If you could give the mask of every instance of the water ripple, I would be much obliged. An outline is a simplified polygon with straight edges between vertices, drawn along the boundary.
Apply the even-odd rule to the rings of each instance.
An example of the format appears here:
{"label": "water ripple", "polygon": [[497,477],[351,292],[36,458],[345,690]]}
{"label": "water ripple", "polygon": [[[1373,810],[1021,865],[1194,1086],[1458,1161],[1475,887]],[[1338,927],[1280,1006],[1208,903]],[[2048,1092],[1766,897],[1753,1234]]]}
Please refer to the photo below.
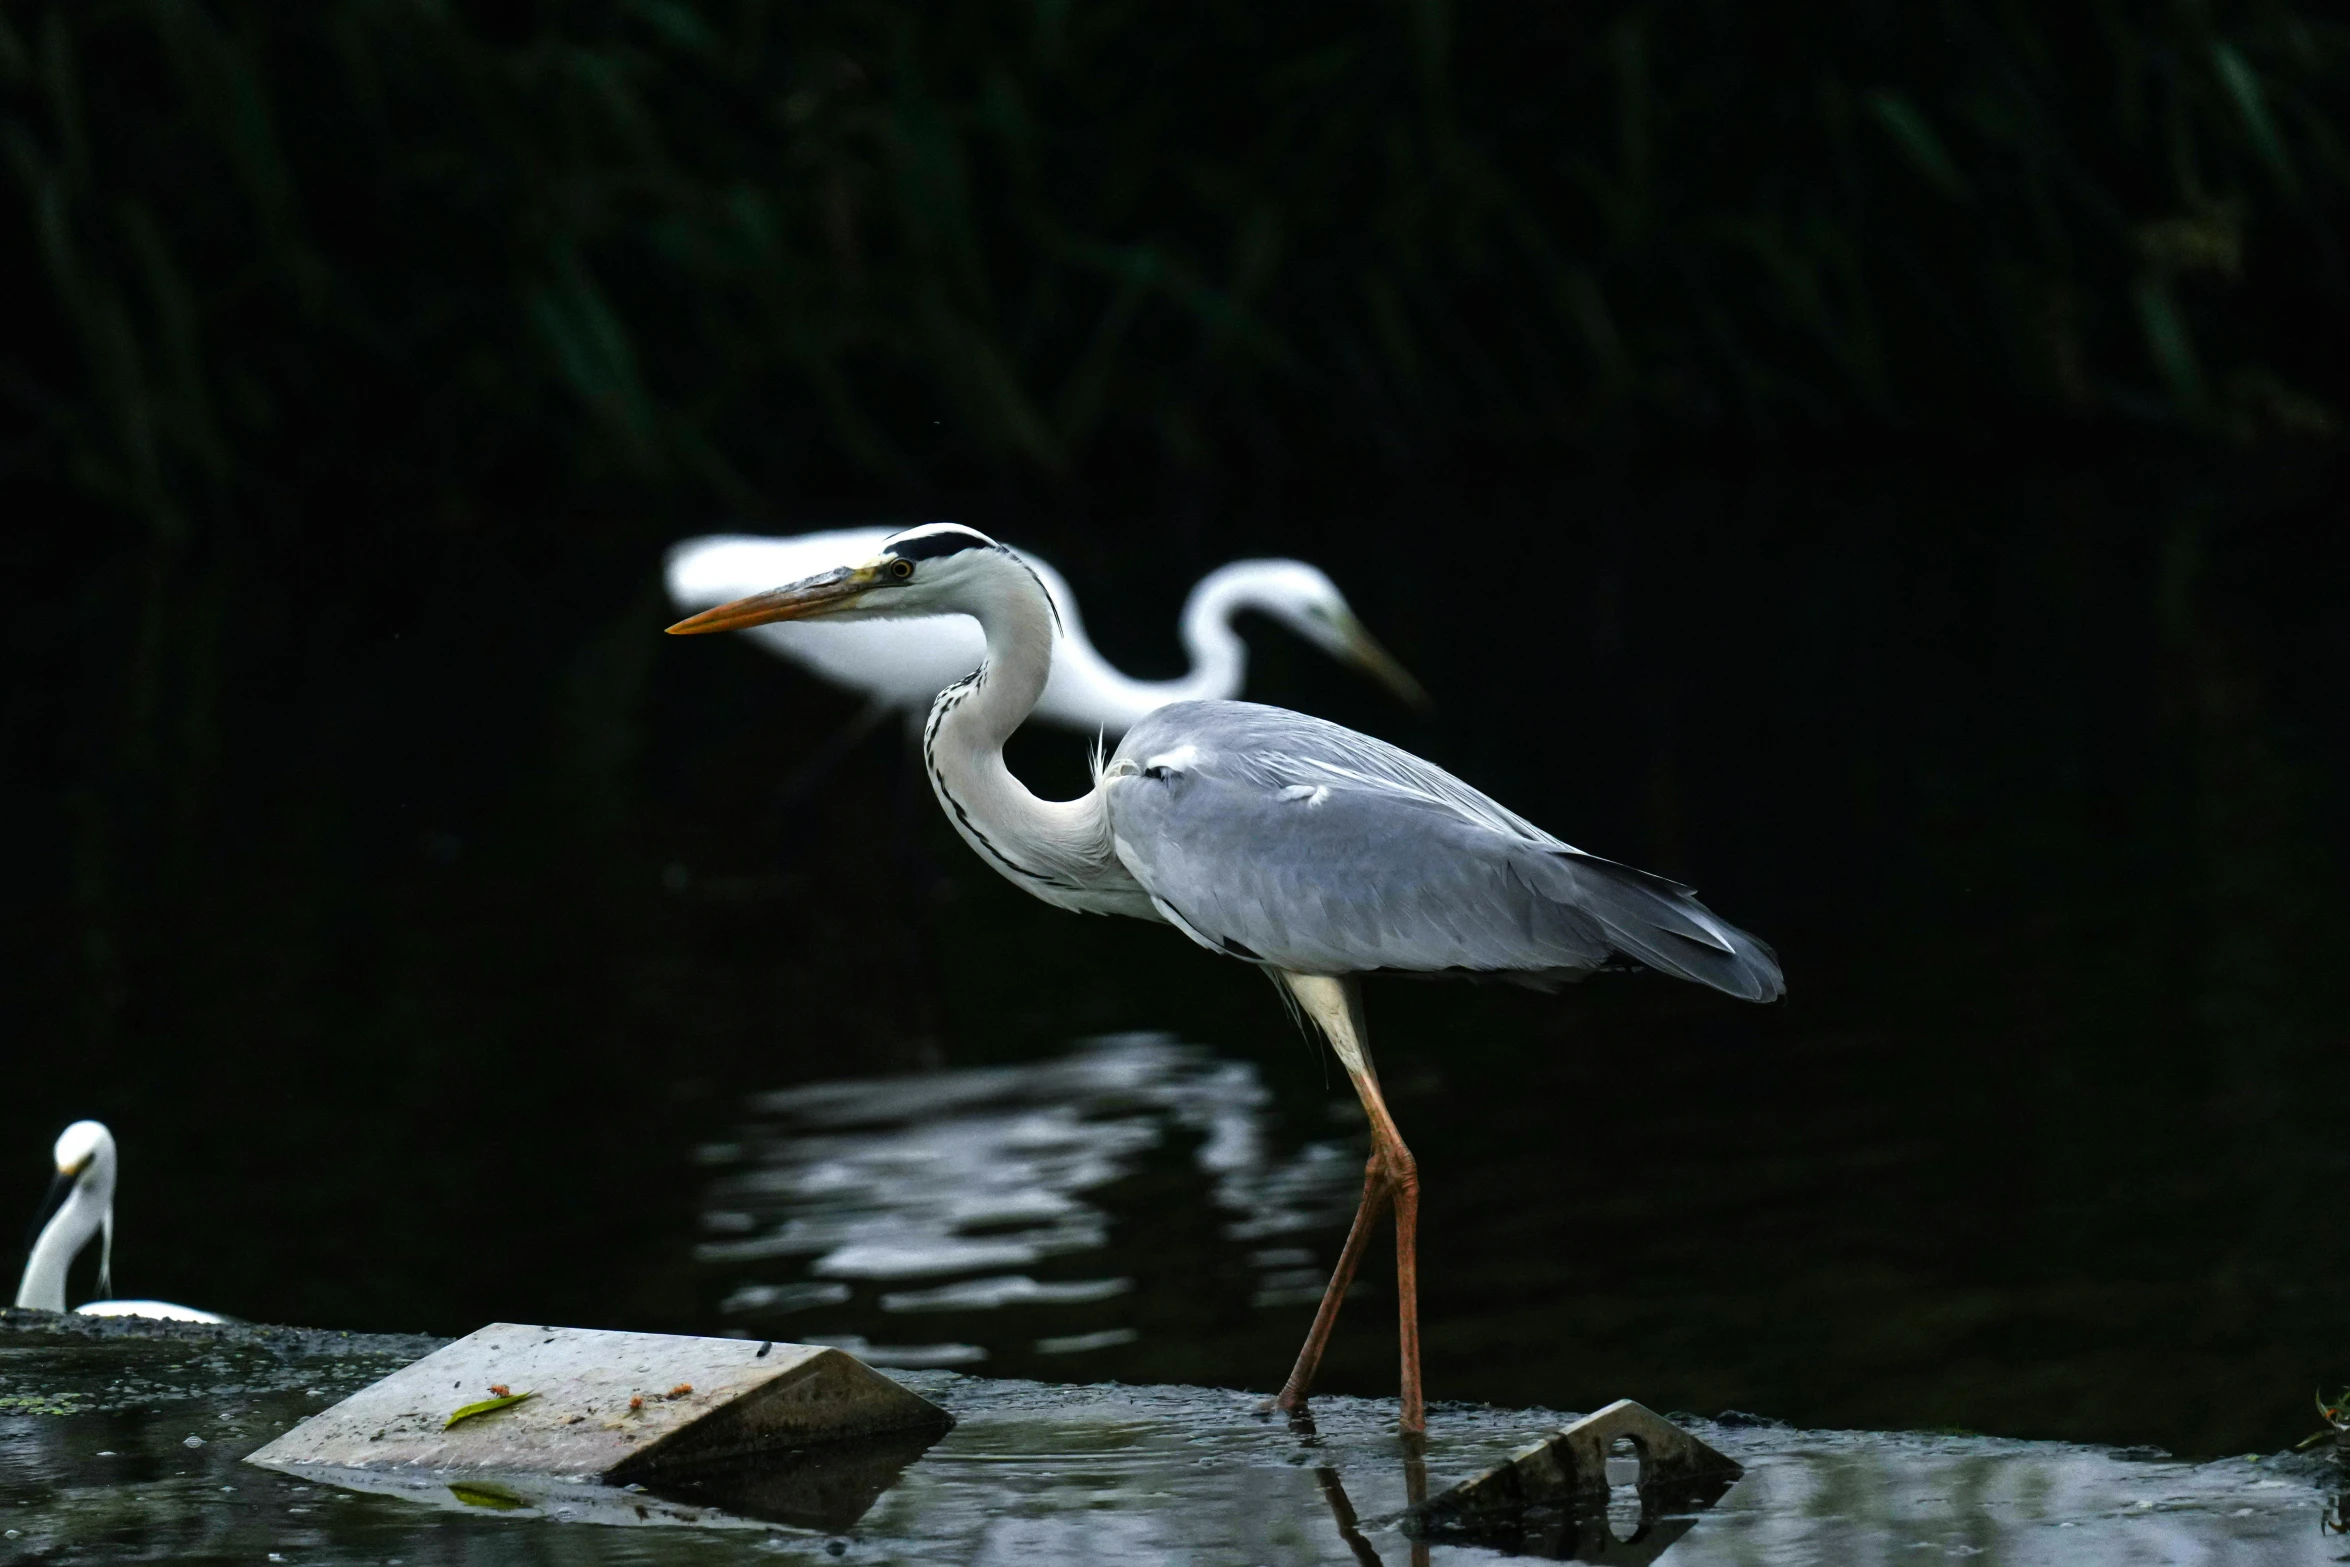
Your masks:
{"label": "water ripple", "polygon": [[[751,1097],[751,1121],[700,1153],[714,1173],[702,1206],[696,1260],[728,1275],[716,1293],[720,1312],[742,1332],[761,1319],[820,1310],[839,1341],[880,1365],[956,1365],[997,1352],[1068,1356],[1114,1349],[1140,1336],[1118,1303],[1137,1289],[1134,1277],[1050,1273],[1119,1244],[1113,1232],[1130,1221],[1142,1236],[1183,1217],[1169,1206],[1206,1206],[1209,1232],[1226,1251],[1240,1304],[1291,1305],[1316,1293],[1334,1236],[1352,1212],[1363,1157],[1350,1139],[1282,1143],[1268,1092],[1254,1066],[1156,1032],[1101,1037],[1047,1062],[812,1084]],[[953,1327],[977,1343],[894,1345],[869,1342],[880,1314],[963,1313]],[[1188,1146],[1188,1181],[1156,1181],[1142,1197],[1120,1187],[1143,1170],[1162,1168]],[[985,1313],[1022,1314],[1045,1311],[989,1330]]]}

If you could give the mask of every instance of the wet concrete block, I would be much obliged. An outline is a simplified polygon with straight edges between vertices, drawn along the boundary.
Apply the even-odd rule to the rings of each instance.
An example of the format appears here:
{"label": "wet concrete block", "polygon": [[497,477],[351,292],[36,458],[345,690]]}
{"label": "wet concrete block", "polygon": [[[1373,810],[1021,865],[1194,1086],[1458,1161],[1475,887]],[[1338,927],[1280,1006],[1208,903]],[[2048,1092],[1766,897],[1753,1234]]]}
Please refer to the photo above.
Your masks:
{"label": "wet concrete block", "polygon": [[1477,1534],[1519,1518],[1531,1509],[1567,1509],[1605,1503],[1611,1490],[1610,1458],[1618,1439],[1627,1440],[1638,1468],[1619,1477],[1636,1486],[1645,1506],[1672,1499],[1710,1503],[1744,1474],[1741,1465],[1635,1401],[1619,1400],[1518,1451],[1501,1464],[1455,1486],[1411,1510],[1410,1521],[1416,1531]]}
{"label": "wet concrete block", "polygon": [[[248,1461],[272,1468],[327,1465],[359,1470],[546,1474],[625,1483],[661,1472],[779,1450],[809,1448],[903,1432],[942,1432],[954,1423],[948,1413],[833,1347],[496,1323],[443,1347],[301,1423],[251,1455]],[[468,1415],[460,1412],[495,1399],[501,1406]]]}
{"label": "wet concrete block", "polygon": [[455,1512],[531,1513],[553,1520],[620,1526],[690,1526],[713,1529],[783,1525],[831,1533],[850,1530],[940,1434],[929,1427],[857,1438],[817,1448],[645,1470],[645,1481],[611,1483],[565,1475],[472,1470],[355,1469],[323,1464],[288,1465],[283,1472],[300,1479]]}

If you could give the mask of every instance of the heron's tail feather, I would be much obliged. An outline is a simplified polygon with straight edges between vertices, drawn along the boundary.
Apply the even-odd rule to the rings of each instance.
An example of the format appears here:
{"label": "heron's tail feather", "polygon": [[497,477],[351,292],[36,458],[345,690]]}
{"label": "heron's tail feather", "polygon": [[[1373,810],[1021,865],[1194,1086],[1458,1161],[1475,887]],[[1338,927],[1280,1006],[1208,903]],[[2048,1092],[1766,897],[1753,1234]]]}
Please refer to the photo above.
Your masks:
{"label": "heron's tail feather", "polygon": [[1718,918],[1680,883],[1594,856],[1571,851],[1548,856],[1551,871],[1569,884],[1550,894],[1577,918],[1569,924],[1594,926],[1612,950],[1645,966],[1749,1001],[1768,1002],[1784,996],[1784,979],[1778,959],[1768,944]]}

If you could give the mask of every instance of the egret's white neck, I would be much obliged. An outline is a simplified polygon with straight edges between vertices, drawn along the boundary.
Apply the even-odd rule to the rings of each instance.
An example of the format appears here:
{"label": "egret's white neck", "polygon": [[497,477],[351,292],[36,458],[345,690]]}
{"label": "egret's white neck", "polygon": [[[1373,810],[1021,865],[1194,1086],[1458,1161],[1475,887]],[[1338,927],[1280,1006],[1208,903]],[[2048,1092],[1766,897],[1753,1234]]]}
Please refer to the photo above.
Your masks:
{"label": "egret's white neck", "polygon": [[1076,609],[1062,596],[1062,617],[1068,625],[1042,702],[1047,715],[1069,724],[1095,724],[1102,714],[1114,714],[1111,730],[1121,734],[1169,702],[1207,702],[1237,697],[1248,676],[1248,645],[1230,625],[1235,616],[1256,607],[1276,611],[1276,585],[1283,572],[1265,561],[1232,561],[1201,578],[1184,601],[1179,631],[1192,667],[1175,679],[1136,679],[1103,658],[1076,619]]}
{"label": "egret's white neck", "polygon": [[1218,569],[1194,585],[1180,617],[1180,636],[1191,665],[1186,674],[1171,680],[1144,680],[1127,675],[1108,662],[1092,644],[1069,607],[1064,609],[1068,629],[1050,676],[1045,702],[1048,713],[1073,719],[1082,714],[1115,714],[1114,730],[1123,731],[1157,708],[1178,701],[1235,698],[1245,680],[1248,647],[1232,626],[1233,617],[1247,609],[1263,607],[1265,570],[1260,562],[1237,562]]}
{"label": "egret's white neck", "polygon": [[1234,618],[1244,610],[1260,606],[1260,564],[1253,562],[1235,562],[1220,568],[1201,579],[1188,597],[1181,618],[1181,633],[1193,669],[1181,684],[1191,688],[1182,695],[1167,700],[1229,699],[1238,695],[1245,681],[1248,647],[1233,626]]}
{"label": "egret's white neck", "polygon": [[1155,917],[1111,849],[1105,801],[1099,787],[1065,803],[1041,800],[1010,773],[1001,751],[1006,741],[1035,708],[1053,668],[1055,626],[1052,607],[1035,575],[1010,556],[998,554],[974,570],[949,608],[977,618],[985,636],[986,660],[973,675],[939,693],[922,737],[925,766],[940,803],[958,832],[998,872],[1045,901],[1081,910],[1129,912],[1138,900],[1146,917]]}
{"label": "egret's white neck", "polygon": [[14,1304],[20,1307],[58,1312],[65,1312],[68,1271],[75,1256],[105,1224],[110,1206],[109,1194],[101,1194],[86,1183],[77,1183],[61,1206],[42,1229],[33,1246]]}

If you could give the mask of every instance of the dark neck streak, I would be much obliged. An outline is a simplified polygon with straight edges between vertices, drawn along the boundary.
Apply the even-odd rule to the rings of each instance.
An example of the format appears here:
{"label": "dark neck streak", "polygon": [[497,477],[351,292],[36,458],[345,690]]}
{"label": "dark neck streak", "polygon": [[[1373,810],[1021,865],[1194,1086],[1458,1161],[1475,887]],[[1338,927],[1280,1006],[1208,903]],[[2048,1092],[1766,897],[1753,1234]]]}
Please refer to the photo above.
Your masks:
{"label": "dark neck streak", "polygon": [[969,837],[978,846],[1007,871],[1059,890],[1082,891],[1076,884],[1023,865],[1007,856],[975,823],[961,800],[950,789],[936,760],[935,739],[942,722],[949,713],[981,688],[988,676],[988,666],[983,662],[979,669],[947,689],[935,701],[923,734],[923,761],[935,789]]}

